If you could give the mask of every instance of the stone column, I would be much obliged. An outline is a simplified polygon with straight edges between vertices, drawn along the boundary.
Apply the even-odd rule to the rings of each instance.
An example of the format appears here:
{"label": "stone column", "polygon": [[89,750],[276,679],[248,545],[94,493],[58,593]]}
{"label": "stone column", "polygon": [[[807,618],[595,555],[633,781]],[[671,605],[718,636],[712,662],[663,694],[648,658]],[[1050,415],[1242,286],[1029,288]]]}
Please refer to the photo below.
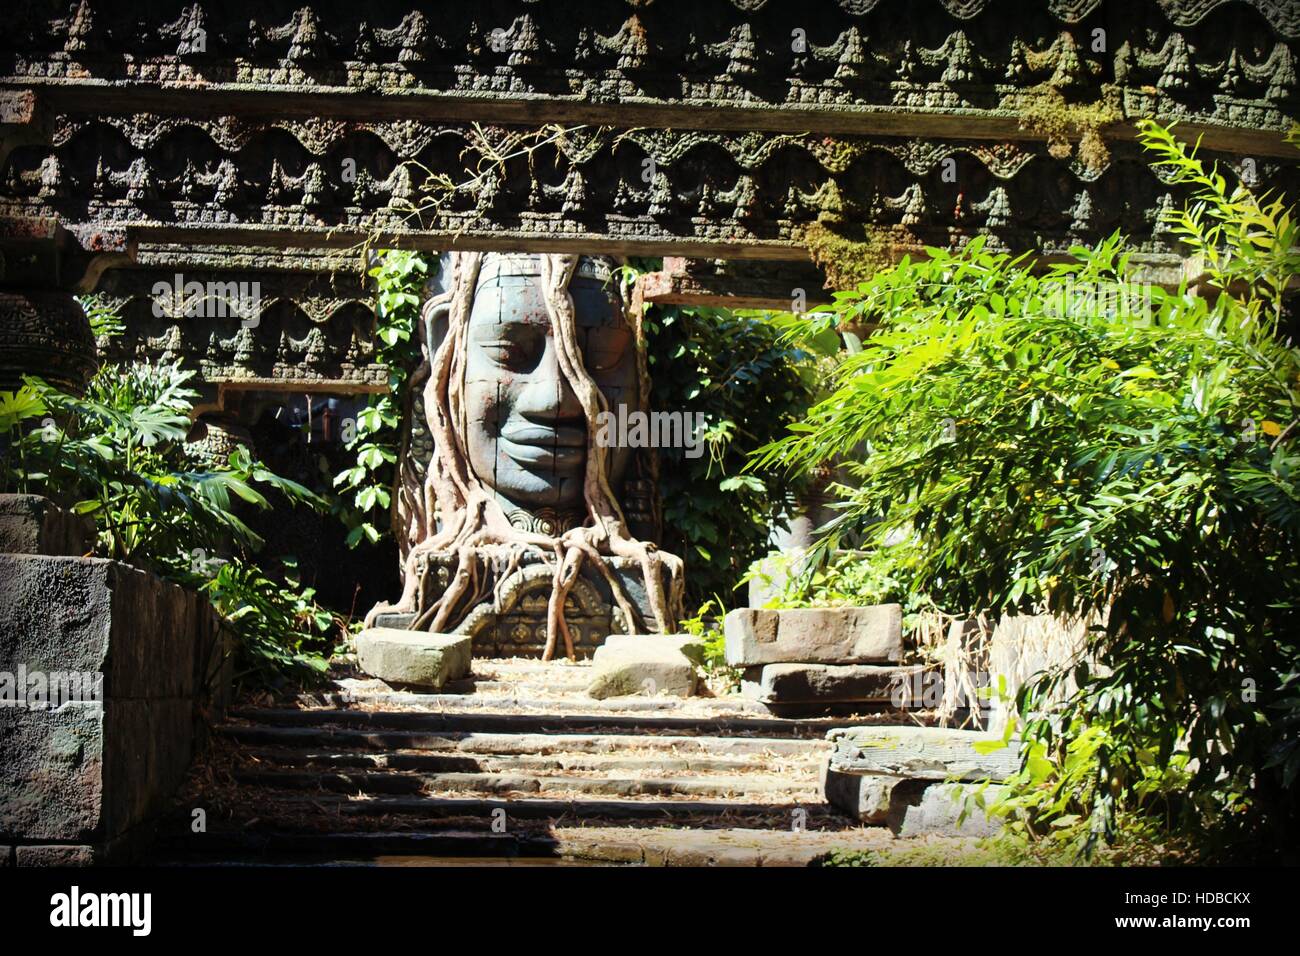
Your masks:
{"label": "stone column", "polygon": [[95,342],[83,309],[71,294],[57,291],[2,291],[0,295],[0,391],[15,391],[21,386],[23,375],[38,376],[54,387],[80,395],[97,366]]}

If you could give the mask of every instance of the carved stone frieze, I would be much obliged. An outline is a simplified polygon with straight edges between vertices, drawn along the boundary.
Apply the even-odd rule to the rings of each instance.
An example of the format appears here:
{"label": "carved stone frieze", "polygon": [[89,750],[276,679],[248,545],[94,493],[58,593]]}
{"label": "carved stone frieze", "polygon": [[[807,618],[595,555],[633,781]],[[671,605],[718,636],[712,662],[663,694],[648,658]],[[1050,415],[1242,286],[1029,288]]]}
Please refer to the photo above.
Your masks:
{"label": "carved stone frieze", "polygon": [[[18,147],[0,170],[0,215],[21,219],[51,218],[175,242],[190,234],[194,246],[232,235],[267,245],[352,244],[354,252],[375,236],[402,237],[428,246],[561,248],[593,243],[692,255],[798,258],[801,229],[818,220],[877,229],[903,229],[919,244],[955,244],[985,232],[1010,248],[1039,248],[1050,253],[1118,229],[1134,236],[1143,252],[1172,251],[1157,219],[1178,193],[1161,182],[1134,144],[1115,143],[1102,163],[1058,156],[1048,143],[796,135],[693,130],[533,129],[398,120],[348,124],[236,116],[188,118],[126,113],[55,117],[51,144]],[[1276,158],[1223,156],[1224,169],[1285,189],[1295,186],[1296,165]]]}
{"label": "carved stone frieze", "polygon": [[1107,85],[1132,93],[1150,91],[1162,116],[1231,127],[1285,129],[1296,107],[1296,43],[1300,38],[1300,13],[1290,0],[1165,0],[1107,5],[1098,0],[920,0],[850,0],[816,5],[758,2],[701,4],[678,0],[634,4],[611,0],[586,4],[576,16],[571,6],[514,0],[490,5],[444,5],[433,14],[403,0],[383,0],[363,6],[174,1],[123,5],[83,0],[64,8],[26,4],[6,27],[13,63],[3,73],[12,82],[120,93],[123,87],[211,96],[244,92],[315,92],[335,99],[316,115],[348,113],[347,95],[396,113],[415,102],[482,115],[483,100],[549,110],[546,120],[578,117],[604,123],[619,110],[672,110],[689,125],[728,125],[715,111],[728,108],[747,114],[749,128],[789,129],[787,114],[805,117],[804,129],[836,131],[845,117],[871,107],[951,115],[958,126],[964,112],[996,114],[1018,90],[1044,85],[1083,102],[1100,100]]}

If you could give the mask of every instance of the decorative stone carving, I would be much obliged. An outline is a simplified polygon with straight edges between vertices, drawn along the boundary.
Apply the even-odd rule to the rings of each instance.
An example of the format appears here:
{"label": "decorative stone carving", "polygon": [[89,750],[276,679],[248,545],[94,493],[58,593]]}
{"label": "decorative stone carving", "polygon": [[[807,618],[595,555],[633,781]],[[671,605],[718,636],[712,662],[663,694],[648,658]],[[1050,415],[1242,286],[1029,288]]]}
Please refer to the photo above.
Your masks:
{"label": "decorative stone carving", "polygon": [[206,468],[223,468],[228,466],[230,456],[241,446],[251,451],[254,444],[250,431],[238,423],[213,416],[203,416],[194,425],[186,443],[186,450]]}
{"label": "decorative stone carving", "polygon": [[53,386],[80,395],[97,366],[95,343],[88,321],[80,305],[71,295],[57,292],[34,292],[24,294],[0,293],[0,391],[13,391],[21,386],[23,374],[40,377]]}

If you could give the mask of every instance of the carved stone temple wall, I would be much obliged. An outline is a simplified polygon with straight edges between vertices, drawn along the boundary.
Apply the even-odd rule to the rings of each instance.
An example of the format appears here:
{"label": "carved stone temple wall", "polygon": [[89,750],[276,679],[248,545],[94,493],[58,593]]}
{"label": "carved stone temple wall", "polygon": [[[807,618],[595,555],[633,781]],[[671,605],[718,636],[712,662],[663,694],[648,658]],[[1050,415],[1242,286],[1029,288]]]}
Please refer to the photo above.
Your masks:
{"label": "carved stone temple wall", "polygon": [[[71,385],[90,368],[72,294],[99,291],[121,306],[127,329],[110,354],[122,358],[178,358],[200,373],[206,412],[240,418],[250,397],[273,392],[352,396],[386,387],[375,363],[360,264],[362,248],[661,256],[667,263],[641,290],[645,301],[787,306],[794,287],[815,303],[823,276],[810,260],[810,237],[825,229],[886,259],[984,236],[993,247],[1055,255],[1118,231],[1128,233],[1149,276],[1165,285],[1198,278],[1160,217],[1183,201],[1182,189],[1151,170],[1134,139],[1134,118],[1171,120],[1232,178],[1297,194],[1296,151],[1283,140],[1299,112],[1300,6],[1290,0],[853,0],[798,5],[766,0],[601,0],[424,6],[395,0],[349,5],[276,0],[147,0],[132,4],[77,0],[69,4],[17,3],[5,12],[0,67],[0,377],[53,369]],[[263,307],[256,326],[231,316],[193,320],[181,296],[159,306],[153,287],[178,274],[206,285],[258,284]],[[599,579],[572,599],[609,609]]]}

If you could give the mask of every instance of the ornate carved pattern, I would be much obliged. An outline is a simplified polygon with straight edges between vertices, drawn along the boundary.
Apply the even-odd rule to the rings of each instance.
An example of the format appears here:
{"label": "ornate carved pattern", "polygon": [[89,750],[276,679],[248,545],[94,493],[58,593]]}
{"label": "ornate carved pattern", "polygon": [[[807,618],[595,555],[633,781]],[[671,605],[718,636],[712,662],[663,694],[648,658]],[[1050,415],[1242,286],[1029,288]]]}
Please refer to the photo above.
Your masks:
{"label": "ornate carved pattern", "polygon": [[850,0],[817,6],[734,0],[730,7],[674,0],[634,5],[605,0],[574,16],[565,4],[510,3],[440,7],[435,22],[404,0],[380,0],[363,8],[338,5],[268,8],[260,2],[118,5],[82,0],[63,15],[36,3],[20,9],[6,29],[17,55],[9,78],[21,83],[178,89],[207,95],[228,91],[394,93],[452,103],[493,99],[587,107],[610,106],[693,108],[793,109],[809,113],[808,130],[835,119],[827,107],[903,107],[922,111],[996,113],[1017,90],[1045,83],[1082,100],[1097,101],[1108,86],[1118,86],[1126,108],[1142,105],[1128,96],[1153,87],[1161,115],[1240,127],[1284,130],[1296,107],[1295,43],[1300,37],[1300,7],[1289,0],[1160,0],[1104,7],[1100,0],[927,0],[915,3]]}
{"label": "ornate carved pattern", "polygon": [[72,296],[61,293],[34,293],[23,295],[0,293],[0,391],[12,391],[21,386],[23,374],[38,375],[50,384],[80,394],[97,366],[95,343],[85,313]]}
{"label": "ornate carved pattern", "polygon": [[[360,237],[371,232],[514,242],[607,239],[664,244],[733,243],[787,247],[796,243],[802,226],[828,215],[850,225],[907,229],[918,241],[948,245],[985,231],[1011,246],[1056,249],[1118,229],[1136,236],[1149,252],[1167,251],[1154,217],[1169,190],[1149,169],[1134,146],[1117,144],[1105,169],[1052,158],[1044,144],[989,141],[846,137],[680,130],[581,131],[482,173],[486,150],[519,130],[400,120],[346,124],[223,116],[182,120],[143,113],[90,117],[57,116],[52,145],[17,147],[0,173],[0,215],[91,223],[98,229],[161,225],[205,233],[227,229],[278,236]],[[1253,158],[1255,175],[1283,189],[1296,185],[1294,163]],[[418,209],[431,174],[461,185],[428,208]],[[338,308],[332,302],[309,314],[315,323]]]}
{"label": "ornate carved pattern", "polygon": [[[373,308],[356,270],[326,274],[191,267],[187,261],[176,261],[170,268],[110,270],[100,282],[108,301],[117,307],[126,327],[122,335],[104,343],[106,357],[116,361],[181,361],[205,382],[301,386],[319,390],[373,390],[387,385],[387,369],[373,361]],[[154,296],[154,286],[159,280],[175,287],[178,273],[185,282],[198,282],[207,289],[259,289],[260,311],[254,326],[234,308],[205,310],[196,315],[172,295]]]}
{"label": "ornate carved pattern", "polygon": [[[456,627],[456,633],[472,635],[475,654],[504,656],[536,656],[546,643],[546,608],[554,572],[553,566],[541,563],[535,555],[526,559],[520,567],[504,576],[494,590],[496,600],[479,605]],[[581,575],[566,599],[566,614],[579,656],[588,656],[610,633],[627,633],[628,629],[597,571],[590,569]],[[637,562],[619,558],[604,558],[611,571],[626,582],[635,582],[641,568]],[[448,563],[439,563],[428,570],[444,588],[456,569]],[[632,591],[634,600],[639,600],[639,592],[634,584]],[[648,616],[648,608],[640,607],[637,612]]]}

